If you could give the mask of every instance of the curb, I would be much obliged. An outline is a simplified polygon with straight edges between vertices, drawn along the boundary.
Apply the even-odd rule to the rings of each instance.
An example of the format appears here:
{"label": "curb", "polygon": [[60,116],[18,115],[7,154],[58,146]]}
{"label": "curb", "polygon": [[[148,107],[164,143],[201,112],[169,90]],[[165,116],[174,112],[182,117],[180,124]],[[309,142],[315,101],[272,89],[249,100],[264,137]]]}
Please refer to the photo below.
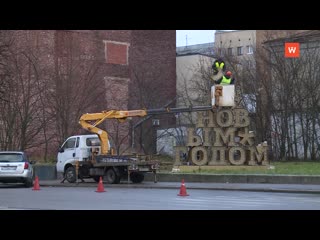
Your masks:
{"label": "curb", "polygon": [[[263,192],[267,192],[290,193],[303,193],[320,194],[320,186],[319,190],[315,189],[301,189],[293,188],[291,189],[278,186],[278,188],[274,187],[267,187],[263,186],[259,187],[254,186],[252,187],[248,187],[244,185],[235,187],[236,186],[214,186],[210,187],[202,183],[187,183],[186,186],[187,189],[202,190],[209,190],[232,191],[240,191]],[[170,185],[163,183],[145,182],[141,184],[124,183],[118,184],[110,184],[104,183],[104,188],[108,189],[109,188],[128,188],[133,189],[131,188],[148,189],[175,189],[179,190],[181,182],[175,182]],[[43,183],[39,182],[41,187],[84,187],[97,188],[98,183],[92,182],[81,183],[83,182],[75,183],[59,183],[50,181]]]}
{"label": "curb", "polygon": [[[305,184],[320,185],[320,176],[318,175],[308,176],[310,175],[278,175],[256,174],[251,174],[247,175],[241,174],[198,174],[176,173],[158,173],[157,176],[158,181],[169,182],[179,182],[183,178],[189,182],[217,183],[248,183],[253,184],[257,183],[276,184]],[[145,174],[145,181],[153,181],[153,174]]]}

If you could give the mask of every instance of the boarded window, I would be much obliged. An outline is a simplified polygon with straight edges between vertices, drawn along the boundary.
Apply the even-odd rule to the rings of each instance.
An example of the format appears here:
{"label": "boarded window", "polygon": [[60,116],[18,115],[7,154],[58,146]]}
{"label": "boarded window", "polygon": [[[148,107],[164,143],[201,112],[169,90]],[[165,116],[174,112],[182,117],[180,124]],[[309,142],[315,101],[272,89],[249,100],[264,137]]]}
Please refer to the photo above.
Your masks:
{"label": "boarded window", "polygon": [[106,58],[106,62],[112,64],[116,64],[127,65],[128,63],[128,45],[120,43],[108,42],[107,41],[105,46]]}

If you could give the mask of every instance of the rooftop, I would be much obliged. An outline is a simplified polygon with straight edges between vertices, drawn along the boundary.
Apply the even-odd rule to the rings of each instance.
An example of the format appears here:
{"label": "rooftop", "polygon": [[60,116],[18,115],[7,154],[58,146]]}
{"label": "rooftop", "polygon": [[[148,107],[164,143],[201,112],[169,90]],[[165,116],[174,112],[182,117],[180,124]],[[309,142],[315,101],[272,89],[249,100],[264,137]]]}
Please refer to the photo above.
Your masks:
{"label": "rooftop", "polygon": [[278,38],[271,40],[266,41],[263,43],[274,43],[288,41],[286,40],[301,42],[316,41],[320,40],[320,30],[308,30],[310,31],[306,31],[302,32],[292,35],[289,37]]}
{"label": "rooftop", "polygon": [[178,47],[176,49],[176,54],[177,56],[186,55],[200,54],[203,55],[212,56],[214,53],[214,42],[209,43],[199,44],[186,46]]}

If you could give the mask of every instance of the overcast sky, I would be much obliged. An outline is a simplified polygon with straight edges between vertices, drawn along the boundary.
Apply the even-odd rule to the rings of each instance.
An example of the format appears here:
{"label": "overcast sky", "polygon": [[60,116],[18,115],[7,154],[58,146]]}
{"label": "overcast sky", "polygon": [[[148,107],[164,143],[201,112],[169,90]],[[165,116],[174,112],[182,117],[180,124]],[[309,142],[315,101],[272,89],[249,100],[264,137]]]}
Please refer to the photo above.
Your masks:
{"label": "overcast sky", "polygon": [[176,47],[199,44],[205,43],[214,42],[214,36],[215,30],[176,30]]}
{"label": "overcast sky", "polygon": [[[176,47],[187,46],[191,45],[207,43],[214,42],[214,35],[216,30],[176,30]],[[234,30],[222,30],[225,31],[236,31]]]}

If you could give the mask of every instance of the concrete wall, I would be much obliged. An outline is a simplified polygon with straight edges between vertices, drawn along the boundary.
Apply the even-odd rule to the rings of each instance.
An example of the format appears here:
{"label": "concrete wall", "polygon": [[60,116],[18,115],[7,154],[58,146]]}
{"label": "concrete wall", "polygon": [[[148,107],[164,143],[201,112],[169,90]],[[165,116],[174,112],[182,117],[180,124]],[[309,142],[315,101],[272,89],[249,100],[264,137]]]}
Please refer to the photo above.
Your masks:
{"label": "concrete wall", "polygon": [[46,165],[35,165],[34,168],[35,176],[38,176],[39,180],[53,180],[57,179],[57,175],[56,166]]}

